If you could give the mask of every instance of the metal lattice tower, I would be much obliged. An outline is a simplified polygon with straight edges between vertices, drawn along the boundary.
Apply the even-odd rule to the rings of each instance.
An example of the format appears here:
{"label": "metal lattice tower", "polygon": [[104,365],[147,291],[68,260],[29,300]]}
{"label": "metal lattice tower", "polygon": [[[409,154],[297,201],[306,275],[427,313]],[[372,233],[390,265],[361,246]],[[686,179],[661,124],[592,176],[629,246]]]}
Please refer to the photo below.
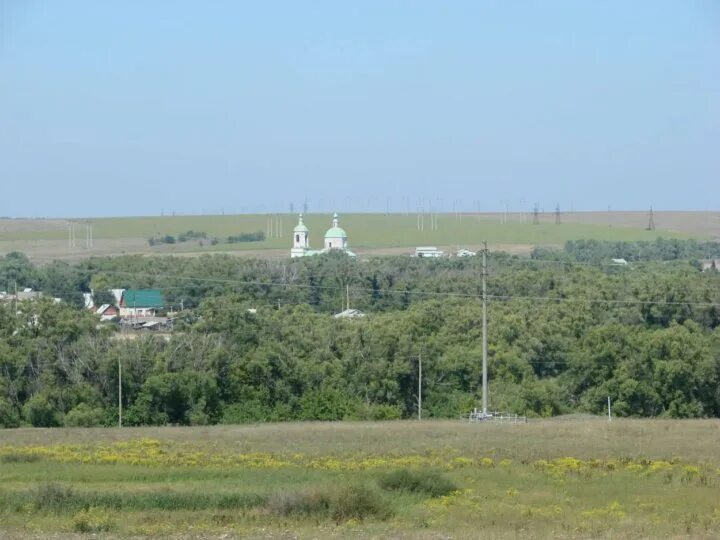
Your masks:
{"label": "metal lattice tower", "polygon": [[539,225],[539,205],[536,203],[533,210],[533,224],[537,225],[538,223]]}
{"label": "metal lattice tower", "polygon": [[555,223],[556,225],[560,225],[562,223],[561,220],[561,216],[559,204],[556,206],[555,213]]}
{"label": "metal lattice tower", "polygon": [[653,209],[652,206],[650,208],[648,225],[646,230],[655,230],[654,215]]}

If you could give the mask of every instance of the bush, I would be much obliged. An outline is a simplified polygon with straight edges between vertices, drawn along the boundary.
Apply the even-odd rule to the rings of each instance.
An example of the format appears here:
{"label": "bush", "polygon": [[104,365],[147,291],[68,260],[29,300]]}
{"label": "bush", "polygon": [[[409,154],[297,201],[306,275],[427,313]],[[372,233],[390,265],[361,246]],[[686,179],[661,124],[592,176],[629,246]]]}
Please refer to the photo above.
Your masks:
{"label": "bush", "polygon": [[71,487],[60,484],[52,483],[46,483],[38,486],[31,495],[32,502],[38,510],[59,512],[64,511],[74,506],[77,502],[73,489]]}
{"label": "bush", "polygon": [[300,399],[301,415],[301,420],[318,420],[333,421],[340,420],[353,413],[354,405],[348,396],[338,390],[330,388],[323,389],[306,392]]}
{"label": "bush", "polygon": [[312,516],[320,518],[330,518],[339,523],[353,519],[360,520],[373,517],[379,519],[388,519],[392,514],[385,500],[375,491],[364,486],[348,486],[338,489],[318,489],[301,492],[282,492],[271,495],[265,507],[272,513],[283,516]]}
{"label": "bush", "polygon": [[314,490],[315,491],[297,492],[277,492],[270,497],[267,503],[267,507],[270,512],[286,517],[293,516],[329,515],[332,502],[330,495],[326,492]]}
{"label": "bush", "polygon": [[375,517],[381,519],[386,519],[390,517],[391,513],[387,505],[380,495],[374,491],[364,486],[349,486],[340,490],[333,502],[332,511],[332,517],[337,522],[341,522],[353,519],[362,520],[369,517]]}
{"label": "bush", "polygon": [[64,419],[64,425],[67,427],[95,427],[103,424],[104,416],[104,411],[100,408],[92,408],[83,402],[67,413]]}
{"label": "bush", "polygon": [[46,396],[39,394],[35,394],[29,399],[24,408],[24,413],[27,420],[35,427],[57,427],[61,425],[62,415],[56,409]]}
{"label": "bush", "polygon": [[108,532],[114,528],[115,524],[110,513],[106,510],[101,509],[94,507],[90,507],[81,511],[73,516],[73,527],[76,532],[87,533],[91,533]]}
{"label": "bush", "polygon": [[406,469],[401,469],[388,474],[379,480],[381,488],[391,491],[403,491],[413,493],[423,493],[433,497],[437,497],[445,495],[457,490],[456,485],[451,481],[437,473],[425,471],[419,471],[413,472]]}
{"label": "bush", "polygon": [[272,410],[260,401],[255,399],[252,399],[226,406],[223,411],[223,415],[221,421],[222,424],[239,424],[259,422],[264,422],[269,420],[272,414]]}
{"label": "bush", "polygon": [[0,398],[0,428],[12,428],[20,426],[20,418],[18,412],[14,406],[8,401],[6,399]]}
{"label": "bush", "polygon": [[36,454],[24,453],[19,453],[15,452],[2,455],[0,455],[0,462],[5,463],[28,463],[35,462],[40,460],[40,456]]}
{"label": "bush", "polygon": [[390,420],[397,420],[402,418],[402,407],[398,405],[380,404],[366,404],[359,406],[354,416],[354,419],[363,420],[379,421]]}

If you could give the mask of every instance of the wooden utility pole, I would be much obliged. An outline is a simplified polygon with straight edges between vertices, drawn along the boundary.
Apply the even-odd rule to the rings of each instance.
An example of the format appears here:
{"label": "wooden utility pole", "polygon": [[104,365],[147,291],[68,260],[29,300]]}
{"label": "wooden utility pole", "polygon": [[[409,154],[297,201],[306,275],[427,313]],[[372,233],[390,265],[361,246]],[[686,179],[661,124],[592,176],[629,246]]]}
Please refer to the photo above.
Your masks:
{"label": "wooden utility pole", "polygon": [[118,423],[118,427],[122,429],[122,373],[121,362],[118,358],[118,412],[119,416]]}
{"label": "wooden utility pole", "polygon": [[422,351],[420,351],[418,357],[418,420],[422,420]]}
{"label": "wooden utility pole", "polygon": [[487,365],[487,292],[486,288],[487,266],[487,242],[484,240],[482,255],[482,404],[483,414],[487,416],[488,408],[488,388]]}

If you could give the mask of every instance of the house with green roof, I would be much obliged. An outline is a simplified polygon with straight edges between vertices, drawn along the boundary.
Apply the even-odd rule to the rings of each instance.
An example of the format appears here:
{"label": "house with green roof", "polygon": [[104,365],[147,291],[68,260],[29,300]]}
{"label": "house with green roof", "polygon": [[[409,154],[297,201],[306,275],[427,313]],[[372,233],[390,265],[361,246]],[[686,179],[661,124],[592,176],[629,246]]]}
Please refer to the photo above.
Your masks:
{"label": "house with green roof", "polygon": [[121,317],[139,316],[140,317],[151,317],[155,315],[165,307],[164,298],[160,289],[127,289],[122,292],[119,308]]}

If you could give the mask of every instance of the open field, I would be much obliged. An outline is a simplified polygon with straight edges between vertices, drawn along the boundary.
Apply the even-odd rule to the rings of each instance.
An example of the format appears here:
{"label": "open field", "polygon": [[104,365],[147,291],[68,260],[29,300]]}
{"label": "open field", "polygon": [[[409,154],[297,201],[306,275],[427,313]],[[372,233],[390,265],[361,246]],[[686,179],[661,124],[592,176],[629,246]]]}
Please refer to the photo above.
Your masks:
{"label": "open field", "polygon": [[677,421],[647,420],[558,419],[521,425],[471,425],[461,421],[281,424],[184,428],[79,429],[19,429],[0,432],[0,529],[4,538],[82,537],[90,531],[113,537],[344,538],[350,537],[443,538],[718,537],[720,530],[720,425],[717,420]]}
{"label": "open field", "polygon": [[[555,225],[553,214],[541,214],[539,225],[532,225],[532,217],[526,214],[508,214],[506,224],[502,214],[438,214],[436,230],[431,230],[429,214],[424,217],[424,228],[419,232],[417,214],[355,214],[341,215],[341,225],[348,231],[351,248],[361,254],[381,254],[389,251],[407,253],[417,245],[435,245],[450,250],[460,247],[477,248],[485,238],[492,247],[504,246],[512,251],[527,252],[535,245],[561,245],[568,240],[579,239],[620,240],[652,240],[660,236],[671,238],[720,238],[720,214],[708,212],[656,212],[655,217],[657,231],[646,231],[647,212],[590,212],[586,213],[564,213],[562,225]],[[189,255],[212,252],[219,252],[275,258],[287,256],[290,244],[291,232],[297,221],[297,216],[286,214],[278,216],[271,236],[266,215],[185,216],[105,218],[75,220],[51,219],[0,219],[0,254],[21,250],[35,260],[54,259],[76,259],[94,255],[114,255],[126,253],[184,254]],[[199,231],[222,240],[232,235],[262,231],[268,236],[265,241],[232,244],[191,241],[179,244],[149,246],[148,239],[154,236],[177,235],[190,230]],[[330,215],[312,214],[304,219],[311,231],[311,247],[321,248],[323,234],[330,224]],[[68,229],[71,222],[75,223],[75,247],[68,247]],[[86,249],[86,227],[89,223],[93,229],[93,247]]]}

